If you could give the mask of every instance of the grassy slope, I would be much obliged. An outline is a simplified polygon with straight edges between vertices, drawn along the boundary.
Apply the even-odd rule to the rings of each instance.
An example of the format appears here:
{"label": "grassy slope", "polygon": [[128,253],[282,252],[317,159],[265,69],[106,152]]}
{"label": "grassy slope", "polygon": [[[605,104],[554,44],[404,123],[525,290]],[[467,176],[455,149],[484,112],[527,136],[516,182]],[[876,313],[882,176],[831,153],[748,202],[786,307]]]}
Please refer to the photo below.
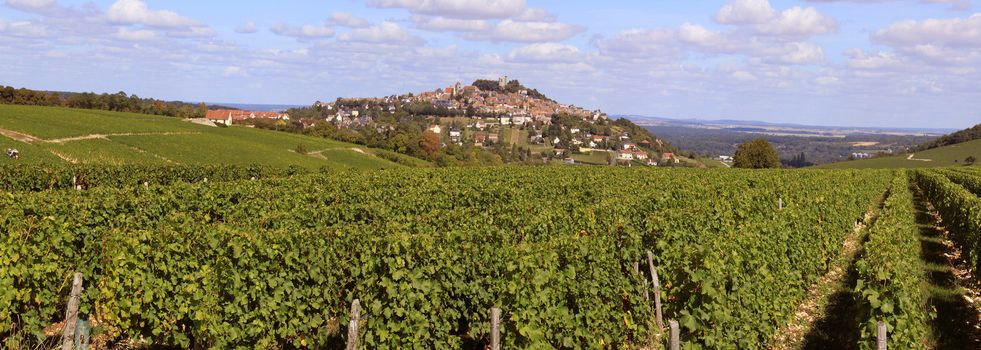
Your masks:
{"label": "grassy slope", "polygon": [[910,155],[903,155],[892,157],[869,159],[841,162],[819,166],[816,168],[838,169],[855,168],[859,169],[892,168],[917,168],[940,167],[957,166],[962,165],[965,158],[972,155],[981,160],[981,139],[967,142],[938,148],[913,154],[915,159],[930,159],[931,161],[910,160],[906,158]]}
{"label": "grassy slope", "polygon": [[[37,142],[28,144],[0,136],[0,148],[14,147],[22,151],[21,163],[52,163],[65,162],[55,154],[81,163],[136,164],[262,164],[276,166],[296,165],[314,169],[324,166],[335,168],[391,168],[399,165],[373,155],[377,151],[351,144],[315,137],[241,127],[219,128],[197,125],[174,118],[111,112],[41,107],[0,105],[0,128],[27,134],[46,140],[96,134],[151,133],[150,135],[111,135],[106,138],[69,141],[62,143]],[[292,151],[302,143],[310,153],[302,155]],[[13,162],[4,156],[0,163]],[[354,147],[365,151],[359,153]]]}

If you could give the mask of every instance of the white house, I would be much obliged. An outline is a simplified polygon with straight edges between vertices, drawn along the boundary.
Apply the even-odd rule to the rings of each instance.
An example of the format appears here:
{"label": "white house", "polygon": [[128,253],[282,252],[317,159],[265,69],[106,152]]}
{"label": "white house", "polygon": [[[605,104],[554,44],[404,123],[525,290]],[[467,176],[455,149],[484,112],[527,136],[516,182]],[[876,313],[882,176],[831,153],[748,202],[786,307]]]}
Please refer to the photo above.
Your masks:
{"label": "white house", "polygon": [[442,129],[438,124],[434,124],[429,127],[428,130],[429,131],[436,134],[441,134],[442,130]]}

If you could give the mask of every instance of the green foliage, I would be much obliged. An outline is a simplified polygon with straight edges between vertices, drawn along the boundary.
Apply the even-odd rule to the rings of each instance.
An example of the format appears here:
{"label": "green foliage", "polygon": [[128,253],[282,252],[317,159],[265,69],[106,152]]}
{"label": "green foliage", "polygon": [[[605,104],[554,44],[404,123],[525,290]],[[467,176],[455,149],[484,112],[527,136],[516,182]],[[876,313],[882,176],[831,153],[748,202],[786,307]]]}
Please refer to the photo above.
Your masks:
{"label": "green foliage", "polygon": [[203,104],[198,105],[181,102],[171,102],[153,99],[141,98],[135,95],[128,95],[122,91],[115,94],[75,93],[65,93],[30,90],[25,88],[16,89],[8,86],[0,86],[0,104],[8,104],[38,106],[65,107],[85,109],[127,112],[186,118],[203,118],[207,110]]}
{"label": "green foliage", "polygon": [[[35,141],[31,144],[10,140],[0,135],[0,151],[7,148],[16,148],[22,151],[20,160],[0,159],[0,164],[27,163],[31,164],[72,162],[82,164],[112,165],[127,164],[150,165],[166,165],[173,164],[196,165],[231,164],[245,166],[256,164],[284,168],[295,164],[313,170],[325,165],[337,168],[351,168],[374,169],[398,167],[394,162],[373,155],[371,149],[353,150],[357,145],[322,138],[241,127],[218,128],[199,125],[171,118],[138,114],[45,107],[0,105],[0,128],[31,135],[49,142]],[[291,152],[299,144],[306,146],[311,154],[304,155]],[[325,153],[337,153],[335,157],[328,156],[320,157]]]}
{"label": "green foliage", "polygon": [[180,182],[196,183],[208,179],[212,181],[226,181],[271,178],[307,173],[305,168],[277,168],[259,165],[243,166],[227,165],[205,166],[156,166],[134,165],[106,166],[78,165],[51,166],[41,165],[0,165],[0,192],[39,191],[66,189],[73,189],[76,183],[86,188],[103,187],[120,187],[141,185],[145,183],[153,185],[168,185]]}
{"label": "green foliage", "polygon": [[[652,249],[663,287],[666,317],[683,321],[685,348],[763,348],[775,329],[786,321],[811,284],[824,273],[854,223],[886,187],[892,173],[839,171],[710,172],[682,169],[556,167],[492,168],[488,169],[400,169],[377,172],[338,172],[260,181],[187,183],[159,186],[100,187],[89,191],[19,192],[0,194],[0,259],[0,337],[36,344],[39,331],[63,317],[68,275],[77,270],[87,276],[82,315],[101,322],[112,339],[145,339],[150,345],[211,348],[334,347],[343,342],[350,303],[356,297],[365,307],[362,339],[366,348],[478,348],[488,340],[490,307],[502,307],[504,348],[637,348],[650,345],[656,331],[651,327],[652,305],[643,298],[642,279],[632,269]],[[777,197],[786,203],[782,212],[776,209]]]}
{"label": "green foliage", "polygon": [[294,149],[294,151],[299,154],[306,155],[308,152],[308,150],[305,144],[301,143],[300,142]]}
{"label": "green foliage", "polygon": [[779,158],[779,154],[767,140],[763,138],[758,138],[739,145],[735,153],[734,160],[734,166],[738,168],[762,169],[771,168],[779,168],[781,164]]}
{"label": "green foliage", "polygon": [[940,137],[933,141],[925,143],[915,149],[918,151],[923,151],[935,148],[957,144],[975,140],[981,139],[981,123],[970,128],[962,130]]}
{"label": "green foliage", "polygon": [[[946,227],[951,233],[951,237],[968,257],[975,269],[981,268],[981,235],[977,234],[981,231],[981,199],[966,188],[971,188],[976,191],[981,189],[981,180],[977,180],[979,175],[959,175],[955,172],[946,172],[926,170],[914,172],[916,180],[932,204],[936,207],[944,221]],[[956,180],[964,184],[963,186],[951,180]]]}
{"label": "green foliage", "polygon": [[884,321],[889,332],[888,344],[889,348],[914,349],[927,348],[930,329],[928,323],[935,315],[929,310],[923,288],[926,283],[926,275],[919,255],[920,245],[912,196],[906,174],[901,172],[892,182],[890,193],[878,218],[871,228],[863,257],[855,264],[859,277],[855,290],[860,297],[862,325],[860,349],[875,349],[877,322]]}

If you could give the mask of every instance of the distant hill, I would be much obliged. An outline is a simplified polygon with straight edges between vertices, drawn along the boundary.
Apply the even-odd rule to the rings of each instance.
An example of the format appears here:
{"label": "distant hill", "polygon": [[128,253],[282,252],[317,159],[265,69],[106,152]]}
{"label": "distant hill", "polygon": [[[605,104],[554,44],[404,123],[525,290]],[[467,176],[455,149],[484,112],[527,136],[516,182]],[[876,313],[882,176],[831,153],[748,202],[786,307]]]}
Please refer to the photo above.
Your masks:
{"label": "distant hill", "polygon": [[390,152],[322,138],[249,128],[241,126],[219,127],[201,125],[175,118],[129,113],[51,107],[0,105],[0,149],[17,148],[22,158],[16,160],[0,155],[0,164],[21,163],[132,164],[224,164],[245,165],[258,164],[280,167],[299,166],[314,170],[324,167],[335,169],[359,168],[372,169],[402,167],[393,161],[413,165],[429,165],[425,161]]}
{"label": "distant hill", "polygon": [[981,123],[973,127],[946,135],[929,142],[923,144],[915,149],[920,152],[935,148],[957,144],[974,140],[981,139]]}
{"label": "distant hill", "polygon": [[[981,139],[930,149],[922,152],[916,152],[894,156],[841,162],[819,166],[817,168],[837,169],[896,168],[922,168],[935,167],[966,166],[965,161],[968,157],[981,158]],[[981,163],[976,163],[972,166],[981,166]]]}

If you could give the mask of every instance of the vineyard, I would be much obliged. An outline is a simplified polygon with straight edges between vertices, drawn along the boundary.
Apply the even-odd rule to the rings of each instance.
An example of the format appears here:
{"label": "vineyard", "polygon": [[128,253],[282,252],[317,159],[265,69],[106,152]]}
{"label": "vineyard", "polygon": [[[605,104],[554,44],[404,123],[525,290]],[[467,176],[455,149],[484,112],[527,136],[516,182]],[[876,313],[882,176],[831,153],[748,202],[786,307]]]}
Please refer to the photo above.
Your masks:
{"label": "vineyard", "polygon": [[[946,314],[931,312],[926,268],[920,258],[915,202],[921,196],[934,205],[954,241],[975,268],[981,259],[981,173],[971,170],[834,170],[768,171],[578,167],[514,167],[471,169],[393,169],[377,171],[312,171],[251,167],[130,167],[49,169],[26,167],[0,167],[0,341],[11,349],[49,347],[61,340],[58,325],[64,318],[74,272],[86,278],[78,315],[92,325],[93,343],[100,347],[259,348],[344,348],[354,299],[363,306],[357,331],[362,349],[483,349],[491,343],[491,308],[501,309],[500,336],[505,349],[591,348],[654,349],[668,346],[667,320],[678,321],[682,348],[769,348],[825,274],[837,263],[846,239],[864,231],[863,252],[855,263],[843,262],[858,275],[852,290],[860,324],[851,348],[875,348],[880,323],[887,329],[889,348],[930,348],[936,346],[931,326]],[[76,191],[75,174],[83,172],[93,185]],[[660,291],[664,324],[657,323],[654,295]],[[659,289],[651,281],[652,272],[659,276]]]}

